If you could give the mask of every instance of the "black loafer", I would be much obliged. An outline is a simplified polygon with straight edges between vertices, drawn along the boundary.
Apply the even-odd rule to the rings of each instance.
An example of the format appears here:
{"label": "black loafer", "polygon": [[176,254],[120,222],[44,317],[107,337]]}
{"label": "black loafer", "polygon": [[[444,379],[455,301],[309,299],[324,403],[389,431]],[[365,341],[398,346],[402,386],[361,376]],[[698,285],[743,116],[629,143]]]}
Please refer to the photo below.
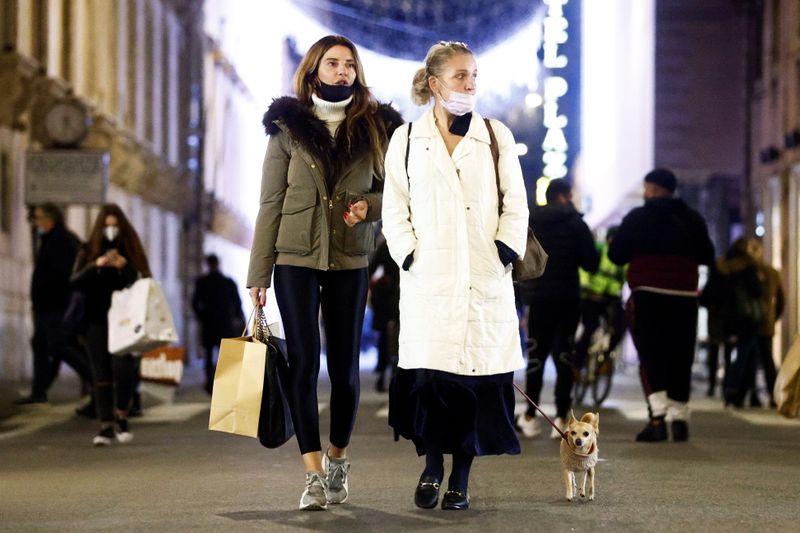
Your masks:
{"label": "black loafer", "polygon": [[415,491],[414,498],[415,505],[421,508],[428,509],[435,508],[438,502],[440,485],[440,480],[438,480],[432,476],[422,476]]}
{"label": "black loafer", "polygon": [[668,437],[666,426],[664,419],[664,417],[657,417],[650,420],[650,421],[645,427],[636,437],[636,442],[659,442],[666,441]]}
{"label": "black loafer", "polygon": [[469,497],[467,491],[462,491],[449,489],[445,493],[442,499],[442,510],[468,510],[470,503]]}

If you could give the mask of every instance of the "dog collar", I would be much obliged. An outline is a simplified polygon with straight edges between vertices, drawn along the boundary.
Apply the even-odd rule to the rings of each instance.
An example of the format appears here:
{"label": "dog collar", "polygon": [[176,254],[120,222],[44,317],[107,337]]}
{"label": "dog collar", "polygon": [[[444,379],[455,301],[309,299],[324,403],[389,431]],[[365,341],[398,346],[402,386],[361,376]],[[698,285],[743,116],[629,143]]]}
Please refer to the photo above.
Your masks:
{"label": "dog collar", "polygon": [[590,449],[587,453],[583,453],[576,451],[578,450],[570,449],[571,454],[572,453],[578,456],[587,457],[592,455],[597,451],[596,448],[596,443],[593,443],[592,447]]}

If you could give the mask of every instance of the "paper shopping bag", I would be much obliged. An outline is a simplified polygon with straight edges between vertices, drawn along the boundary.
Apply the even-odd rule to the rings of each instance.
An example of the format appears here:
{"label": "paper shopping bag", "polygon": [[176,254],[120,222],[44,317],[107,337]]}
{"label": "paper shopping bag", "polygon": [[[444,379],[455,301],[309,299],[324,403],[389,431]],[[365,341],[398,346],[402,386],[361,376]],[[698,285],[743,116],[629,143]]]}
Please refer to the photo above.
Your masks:
{"label": "paper shopping bag", "polygon": [[180,385],[184,368],[185,348],[181,347],[163,347],[142,354],[140,366],[140,375],[142,380],[145,381],[167,385],[176,386]]}
{"label": "paper shopping bag", "polygon": [[258,433],[267,356],[267,345],[249,336],[224,340],[221,341],[213,387],[209,420],[209,429],[257,438]]}
{"label": "paper shopping bag", "polygon": [[109,332],[108,337],[108,349],[111,354],[143,353],[168,344],[177,340],[177,333],[169,306],[160,285],[151,278],[143,278],[138,280],[130,287],[112,293],[112,303],[108,313]]}

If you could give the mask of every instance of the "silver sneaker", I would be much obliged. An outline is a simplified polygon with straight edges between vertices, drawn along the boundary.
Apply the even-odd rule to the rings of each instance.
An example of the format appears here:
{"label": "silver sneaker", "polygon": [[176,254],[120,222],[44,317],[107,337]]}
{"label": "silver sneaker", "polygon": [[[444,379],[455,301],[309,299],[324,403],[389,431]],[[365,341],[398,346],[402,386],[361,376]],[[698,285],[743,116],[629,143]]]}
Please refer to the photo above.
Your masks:
{"label": "silver sneaker", "polygon": [[301,510],[327,510],[326,488],[327,483],[320,472],[306,472],[306,487],[301,497],[299,508]]}
{"label": "silver sneaker", "polygon": [[349,492],[348,477],[348,472],[350,468],[350,461],[346,458],[331,458],[326,452],[323,457],[323,466],[327,474],[328,492],[328,502],[332,504],[341,504],[347,501]]}

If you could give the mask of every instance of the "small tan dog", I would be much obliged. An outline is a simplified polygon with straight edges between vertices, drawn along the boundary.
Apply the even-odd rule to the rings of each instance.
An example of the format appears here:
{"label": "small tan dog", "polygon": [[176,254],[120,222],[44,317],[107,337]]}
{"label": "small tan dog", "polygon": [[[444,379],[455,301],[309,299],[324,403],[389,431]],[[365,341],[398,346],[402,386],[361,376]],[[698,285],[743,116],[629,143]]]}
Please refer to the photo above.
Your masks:
{"label": "small tan dog", "polygon": [[573,412],[571,412],[566,433],[567,438],[562,440],[560,446],[560,455],[563,467],[563,475],[566,487],[566,500],[572,501],[577,487],[576,474],[583,472],[583,477],[579,492],[581,497],[586,497],[586,485],[587,477],[589,478],[588,499],[594,501],[594,482],[595,466],[598,460],[597,436],[599,432],[599,413],[586,413],[580,420],[576,419]]}

